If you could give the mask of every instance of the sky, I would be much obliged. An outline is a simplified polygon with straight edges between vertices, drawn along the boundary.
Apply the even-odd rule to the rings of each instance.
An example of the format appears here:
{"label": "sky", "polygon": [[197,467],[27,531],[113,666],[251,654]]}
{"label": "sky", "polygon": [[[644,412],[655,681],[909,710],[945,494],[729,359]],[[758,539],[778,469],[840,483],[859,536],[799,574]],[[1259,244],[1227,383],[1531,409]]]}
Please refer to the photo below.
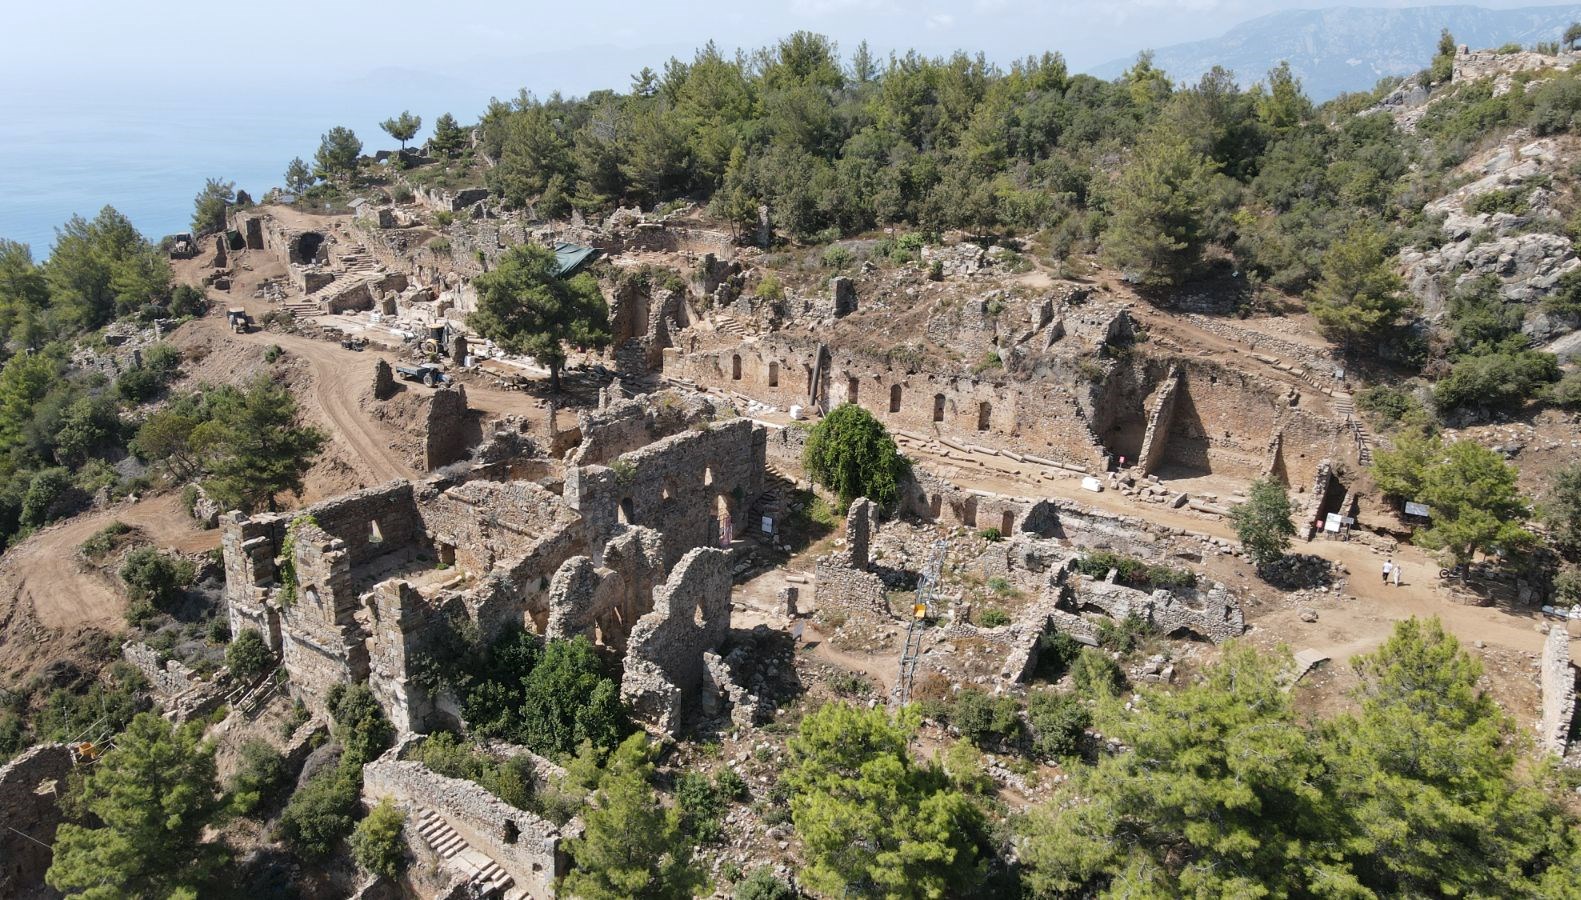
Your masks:
{"label": "sky", "polygon": [[[966,48],[1000,62],[1057,49],[1076,71],[1152,47],[1211,37],[1243,21],[1275,11],[1319,5],[1310,0],[954,0],[775,0],[675,3],[640,0],[596,0],[551,4],[526,0],[379,0],[375,3],[338,0],[277,0],[173,6],[142,0],[55,0],[14,4],[5,14],[6,36],[0,39],[0,78],[28,96],[47,101],[160,90],[175,96],[207,97],[226,92],[353,90],[413,91],[418,99],[470,97],[476,112],[490,95],[511,96],[519,87],[576,94],[602,87],[624,87],[631,73],[714,39],[722,48],[757,47],[800,28],[828,34],[847,52],[865,38],[875,50],[915,48],[930,54]],[[1476,5],[1499,7],[1542,5],[1531,0],[1488,0]],[[1423,2],[1362,2],[1348,5],[1412,6]]]}
{"label": "sky", "polygon": [[[796,30],[812,30],[834,38],[845,58],[864,39],[876,56],[911,48],[932,56],[966,49],[1002,65],[1029,55],[1058,50],[1076,72],[1156,47],[1213,37],[1247,20],[1281,10],[1322,5],[1314,0],[718,0],[681,3],[646,0],[582,0],[551,5],[533,0],[277,0],[174,5],[146,0],[0,0],[0,189],[0,236],[28,243],[42,258],[62,221],[113,204],[150,236],[184,229],[194,196],[208,176],[229,180],[257,195],[277,184],[291,156],[310,157],[320,135],[336,124],[353,127],[368,151],[394,145],[379,132],[377,122],[408,108],[430,125],[446,111],[465,123],[476,121],[490,97],[511,98],[524,88],[539,96],[628,88],[632,74],[715,41],[724,52],[762,47]],[[1539,6],[1529,0],[1485,0],[1481,6]],[[1359,0],[1351,5],[1409,6],[1423,3]]]}

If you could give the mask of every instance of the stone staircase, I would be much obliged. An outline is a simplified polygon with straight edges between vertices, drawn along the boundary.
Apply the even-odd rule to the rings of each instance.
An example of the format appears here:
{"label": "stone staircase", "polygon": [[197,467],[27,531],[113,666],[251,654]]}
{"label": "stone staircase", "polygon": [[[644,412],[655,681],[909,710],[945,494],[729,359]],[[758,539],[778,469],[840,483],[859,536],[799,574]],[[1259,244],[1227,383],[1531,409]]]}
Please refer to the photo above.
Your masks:
{"label": "stone staircase", "polygon": [[716,330],[738,337],[745,337],[749,334],[747,328],[733,316],[726,314],[721,314],[714,317],[712,321]]}
{"label": "stone staircase", "polygon": [[471,847],[445,820],[430,809],[420,808],[417,823],[417,832],[448,867],[470,876],[468,881],[477,891],[477,896],[505,900],[518,900],[531,896],[525,890],[509,891],[514,885],[514,879],[495,862]]}
{"label": "stone staircase", "polygon": [[1357,416],[1353,400],[1348,393],[1335,392],[1332,397],[1334,409],[1343,416],[1350,429],[1358,451],[1358,458],[1362,465],[1369,465],[1373,462],[1371,448],[1374,440],[1367,428]]}
{"label": "stone staircase", "polygon": [[366,281],[383,277],[387,273],[363,244],[352,242],[345,251],[334,254],[335,276],[333,281],[300,299],[282,304],[282,308],[291,312],[298,318],[318,315],[323,312],[325,302]]}

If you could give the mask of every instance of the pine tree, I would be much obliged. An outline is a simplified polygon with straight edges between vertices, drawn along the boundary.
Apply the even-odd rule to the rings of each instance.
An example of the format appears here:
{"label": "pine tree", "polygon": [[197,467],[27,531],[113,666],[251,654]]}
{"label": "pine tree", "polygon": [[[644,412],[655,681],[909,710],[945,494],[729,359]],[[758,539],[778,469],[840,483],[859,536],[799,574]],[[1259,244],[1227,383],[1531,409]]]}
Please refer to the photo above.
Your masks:
{"label": "pine tree", "polygon": [[358,158],[362,150],[362,143],[351,129],[341,126],[335,126],[322,136],[320,146],[315,155],[314,175],[327,180],[335,180],[348,177],[355,172]]}
{"label": "pine tree", "polygon": [[1289,657],[1263,657],[1248,645],[1231,644],[1203,681],[1173,692],[1147,691],[1126,718],[1106,729],[1127,744],[1128,751],[1102,758],[1094,769],[1080,771],[1065,800],[1035,809],[1022,828],[1019,857],[1027,868],[1025,883],[1038,895],[1164,897],[1359,896],[1353,877],[1337,862],[1338,850],[1326,831],[1335,813],[1317,784],[1324,768],[1316,747],[1296,719],[1284,681]]}
{"label": "pine tree", "polygon": [[206,180],[204,188],[194,199],[194,210],[191,226],[193,235],[201,237],[224,229],[226,210],[236,202],[235,183],[211,178]]}
{"label": "pine tree", "polygon": [[388,119],[380,123],[380,128],[392,137],[401,142],[401,150],[405,151],[406,143],[414,137],[421,128],[422,120],[420,116],[414,116],[408,111],[403,111],[399,116]]}
{"label": "pine tree", "polygon": [[568,279],[560,278],[554,251],[535,245],[521,245],[505,255],[493,271],[479,275],[473,282],[478,294],[478,309],[467,319],[470,326],[511,353],[529,354],[549,369],[551,391],[561,391],[560,374],[566,360],[566,347],[601,348],[611,341],[608,307],[595,279],[585,272]]}
{"label": "pine tree", "polygon": [[304,475],[322,449],[327,437],[317,429],[300,423],[297,405],[287,388],[262,377],[242,391],[231,388],[218,389],[210,395],[211,418],[196,427],[189,438],[207,476],[203,487],[225,509],[255,510],[262,506],[274,510],[276,495],[283,492],[300,493]]}
{"label": "pine tree", "polygon": [[1412,305],[1402,280],[1392,267],[1392,258],[1386,254],[1386,237],[1382,232],[1366,224],[1353,225],[1345,236],[1330,247],[1323,260],[1321,277],[1308,297],[1308,305],[1324,335],[1341,342],[1349,349],[1360,340],[1376,340]]}
{"label": "pine tree", "polygon": [[1499,455],[1469,440],[1449,444],[1442,460],[1427,468],[1423,474],[1420,499],[1431,507],[1432,525],[1414,534],[1414,541],[1423,546],[1447,551],[1458,564],[1470,561],[1479,550],[1496,548],[1508,551],[1523,548],[1535,539],[1522,525],[1529,514],[1528,505],[1518,490],[1516,470]]}
{"label": "pine tree", "polygon": [[[1483,669],[1435,619],[1399,622],[1391,638],[1376,652],[1352,661],[1361,683],[1357,691],[1361,711],[1332,720],[1323,730],[1334,793],[1343,816],[1338,831],[1358,878],[1379,896],[1563,896],[1534,893],[1532,878],[1545,869],[1564,869],[1566,831],[1574,832],[1540,791],[1516,777],[1516,755],[1509,744],[1512,725],[1479,684]],[[1569,862],[1574,865],[1573,834]]]}
{"label": "pine tree", "polygon": [[1147,288],[1168,288],[1180,284],[1198,268],[1205,240],[1207,181],[1213,170],[1208,160],[1191,150],[1188,140],[1171,129],[1155,129],[1141,139],[1109,195],[1110,221],[1103,237],[1103,252],[1110,263]]}
{"label": "pine tree", "polygon": [[899,482],[907,470],[907,462],[881,422],[855,403],[842,403],[815,425],[809,432],[803,453],[803,461],[810,475],[837,495],[842,509],[859,497],[866,497],[883,507],[893,502],[899,497]]}
{"label": "pine tree", "polygon": [[314,185],[315,177],[309,167],[299,156],[292,159],[286,170],[284,177],[286,190],[296,194],[302,194]]}
{"label": "pine tree", "polygon": [[404,812],[385,796],[355,828],[349,840],[352,857],[365,872],[393,879],[405,862],[401,833],[406,817]]}
{"label": "pine tree", "polygon": [[1292,510],[1285,486],[1269,478],[1253,482],[1248,491],[1248,499],[1232,510],[1231,517],[1239,538],[1249,556],[1260,566],[1266,566],[1283,558],[1296,529],[1291,520]]}
{"label": "pine tree", "polygon": [[85,776],[81,797],[83,805],[101,824],[98,828],[62,823],[56,835],[53,862],[44,879],[52,888],[91,900],[111,900],[124,897],[194,897],[225,854],[221,846],[202,843],[203,832],[220,808],[213,747],[201,742],[201,722],[176,728],[154,713],[143,713],[134,718],[115,744]]}
{"label": "pine tree", "polygon": [[794,826],[804,845],[807,863],[800,876],[803,885],[823,895],[916,898],[969,895],[982,879],[976,850],[983,826],[980,811],[950,783],[942,769],[915,765],[908,751],[913,722],[892,722],[883,709],[861,709],[842,703],[829,703],[804,718],[789,746],[791,764],[783,779],[792,788],[791,811]]}
{"label": "pine tree", "polygon": [[432,153],[448,157],[456,157],[468,144],[468,131],[460,126],[450,113],[444,113],[436,120],[433,133],[429,140],[429,148]]}
{"label": "pine tree", "polygon": [[586,900],[624,900],[629,897],[674,900],[691,897],[704,886],[704,875],[692,864],[690,851],[682,831],[678,808],[665,809],[650,783],[653,774],[652,749],[645,734],[640,732],[625,740],[610,757],[592,799],[592,808],[585,813],[583,835],[569,842],[568,851],[574,867],[561,883],[561,893]]}

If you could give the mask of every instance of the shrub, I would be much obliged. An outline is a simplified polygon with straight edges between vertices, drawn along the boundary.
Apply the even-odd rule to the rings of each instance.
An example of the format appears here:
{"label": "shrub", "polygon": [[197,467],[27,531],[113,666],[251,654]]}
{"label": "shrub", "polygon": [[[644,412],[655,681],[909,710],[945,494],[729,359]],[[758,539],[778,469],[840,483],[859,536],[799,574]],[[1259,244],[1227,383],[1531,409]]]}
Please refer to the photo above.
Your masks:
{"label": "shrub", "polygon": [[1141,639],[1153,632],[1150,623],[1133,613],[1118,621],[1110,618],[1101,619],[1097,629],[1097,639],[1100,647],[1115,652],[1128,653],[1135,649]]}
{"label": "shrub", "polygon": [[1118,664],[1107,654],[1099,650],[1084,647],[1079,653],[1070,668],[1071,681],[1079,694],[1096,697],[1117,695],[1126,685],[1126,679]]}
{"label": "shrub", "polygon": [[1449,376],[1439,381],[1434,390],[1433,401],[1440,414],[1468,407],[1495,409],[1516,408],[1536,394],[1542,386],[1559,380],[1557,361],[1553,354],[1534,351],[1516,351],[1464,357],[1455,363]]}
{"label": "shrub", "polygon": [[360,804],[360,780],[357,767],[343,765],[337,768],[328,769],[315,776],[293,795],[281,815],[278,827],[279,837],[296,853],[309,860],[320,860],[330,855],[337,843],[353,830]]}
{"label": "shrub", "polygon": [[124,522],[112,521],[85,540],[79,547],[79,552],[87,557],[96,559],[101,558],[114,550],[117,538],[130,532],[131,527]]}
{"label": "shrub", "polygon": [[228,646],[226,653],[226,662],[233,674],[244,681],[249,681],[266,671],[273,663],[273,655],[267,646],[260,632],[254,628],[246,628],[241,631]]}
{"label": "shrub", "polygon": [[1554,402],[1561,406],[1574,408],[1581,407],[1581,371],[1574,371],[1564,376],[1553,388],[1553,394]]}
{"label": "shrub", "polygon": [[1091,714],[1075,696],[1069,694],[1037,693],[1029,700],[1028,717],[1033,735],[1033,749],[1041,756],[1052,759],[1078,755],[1084,731],[1092,724]]}
{"label": "shrub", "polygon": [[775,876],[772,870],[765,866],[753,870],[746,878],[735,885],[732,900],[795,900],[799,896],[794,887]]}
{"label": "shrub", "polygon": [[1003,535],[997,527],[991,527],[980,530],[978,534],[979,537],[991,543],[998,542],[1003,539]]}
{"label": "shrub", "polygon": [[116,381],[116,390],[121,398],[132,403],[141,403],[151,399],[158,395],[164,384],[164,375],[146,366],[134,367],[121,374]]}
{"label": "shrub", "polygon": [[242,744],[241,751],[241,764],[227,786],[231,809],[238,815],[248,815],[265,806],[268,799],[284,787],[288,778],[286,763],[282,754],[266,741],[251,739]]}
{"label": "shrub", "polygon": [[980,746],[988,746],[1013,737],[1020,730],[1019,703],[1013,696],[1005,695],[994,697],[979,689],[968,687],[959,692],[951,708],[950,720],[963,737]]}
{"label": "shrub", "polygon": [[699,844],[717,843],[723,836],[723,817],[726,804],[724,799],[705,774],[696,771],[683,774],[677,783],[676,792],[676,802],[681,814],[682,829]]}
{"label": "shrub", "polygon": [[1065,674],[1084,646],[1068,633],[1062,632],[1044,632],[1038,639],[1037,675],[1050,680],[1057,680]]}
{"label": "shrub", "polygon": [[1365,389],[1355,394],[1355,404],[1359,409],[1371,414],[1378,426],[1385,427],[1397,424],[1421,410],[1420,405],[1411,393],[1386,384],[1380,384]]}
{"label": "shrub", "polygon": [[759,299],[771,301],[779,301],[784,299],[785,294],[783,285],[779,278],[773,273],[767,273],[754,288],[754,296]]}
{"label": "shrub", "polygon": [[865,676],[855,673],[842,673],[832,677],[829,682],[831,690],[836,694],[843,697],[866,696],[871,694],[873,686],[871,681]]}
{"label": "shrub", "polygon": [[275,363],[285,355],[284,349],[279,344],[269,345],[264,354],[264,362],[271,364]]}
{"label": "shrub", "polygon": [[1474,196],[1465,203],[1465,210],[1472,215],[1506,213],[1519,213],[1525,206],[1525,201],[1529,188],[1516,187],[1508,189],[1490,191]]}
{"label": "shrub", "polygon": [[822,265],[826,268],[841,271],[851,264],[854,257],[849,248],[838,245],[827,247],[822,256]]}
{"label": "shrub", "polygon": [[353,859],[365,872],[393,879],[406,861],[401,838],[401,831],[406,819],[405,813],[385,796],[357,826],[349,841]]}
{"label": "shrub", "polygon": [[186,284],[181,284],[176,286],[172,292],[169,308],[170,313],[176,317],[200,316],[206,312],[208,307],[208,302],[203,292],[199,289]]}
{"label": "shrub", "polygon": [[185,586],[190,583],[196,570],[190,561],[168,555],[152,547],[142,547],[129,553],[119,573],[134,607],[147,606],[159,611],[170,611],[183,595]]}
{"label": "shrub", "polygon": [[395,732],[366,683],[350,685],[342,683],[334,686],[327,695],[329,711],[335,723],[334,736],[344,749],[343,763],[358,767],[374,759],[392,744]]}
{"label": "shrub", "polygon": [[987,628],[995,628],[1010,624],[1012,618],[1004,610],[996,608],[989,608],[982,611],[978,617],[978,625]]}
{"label": "shrub", "polygon": [[25,526],[41,526],[67,513],[73,504],[74,487],[70,473],[65,468],[47,468],[39,471],[33,475],[23,496],[20,511],[20,523]]}
{"label": "shrub", "polygon": [[838,496],[842,507],[848,507],[857,497],[866,497],[883,507],[893,502],[899,497],[899,482],[908,469],[908,464],[884,426],[866,410],[852,403],[842,403],[809,431],[803,454],[804,465],[812,476]]}
{"label": "shrub", "polygon": [[928,271],[928,278],[933,281],[942,281],[944,277],[944,273],[942,260],[935,259],[930,264]]}

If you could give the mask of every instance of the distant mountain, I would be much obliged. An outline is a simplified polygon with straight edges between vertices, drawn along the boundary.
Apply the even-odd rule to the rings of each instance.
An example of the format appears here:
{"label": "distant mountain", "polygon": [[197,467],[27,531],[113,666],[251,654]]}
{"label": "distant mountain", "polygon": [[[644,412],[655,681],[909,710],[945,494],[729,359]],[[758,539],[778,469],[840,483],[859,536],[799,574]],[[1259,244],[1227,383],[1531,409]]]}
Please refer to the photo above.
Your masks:
{"label": "distant mountain", "polygon": [[[1319,102],[1349,91],[1371,90],[1382,77],[1409,75],[1426,67],[1432,57],[1441,28],[1449,28],[1458,43],[1475,48],[1490,48],[1513,42],[1529,45],[1539,41],[1558,41],[1568,23],[1581,20],[1581,4],[1500,9],[1465,6],[1433,6],[1402,8],[1336,8],[1278,12],[1237,25],[1219,38],[1157,48],[1153,62],[1177,81],[1195,82],[1216,64],[1230,69],[1244,85],[1258,80],[1282,60],[1287,60],[1311,97]],[[1108,62],[1089,71],[1104,79],[1116,77],[1135,62],[1133,58]]]}

